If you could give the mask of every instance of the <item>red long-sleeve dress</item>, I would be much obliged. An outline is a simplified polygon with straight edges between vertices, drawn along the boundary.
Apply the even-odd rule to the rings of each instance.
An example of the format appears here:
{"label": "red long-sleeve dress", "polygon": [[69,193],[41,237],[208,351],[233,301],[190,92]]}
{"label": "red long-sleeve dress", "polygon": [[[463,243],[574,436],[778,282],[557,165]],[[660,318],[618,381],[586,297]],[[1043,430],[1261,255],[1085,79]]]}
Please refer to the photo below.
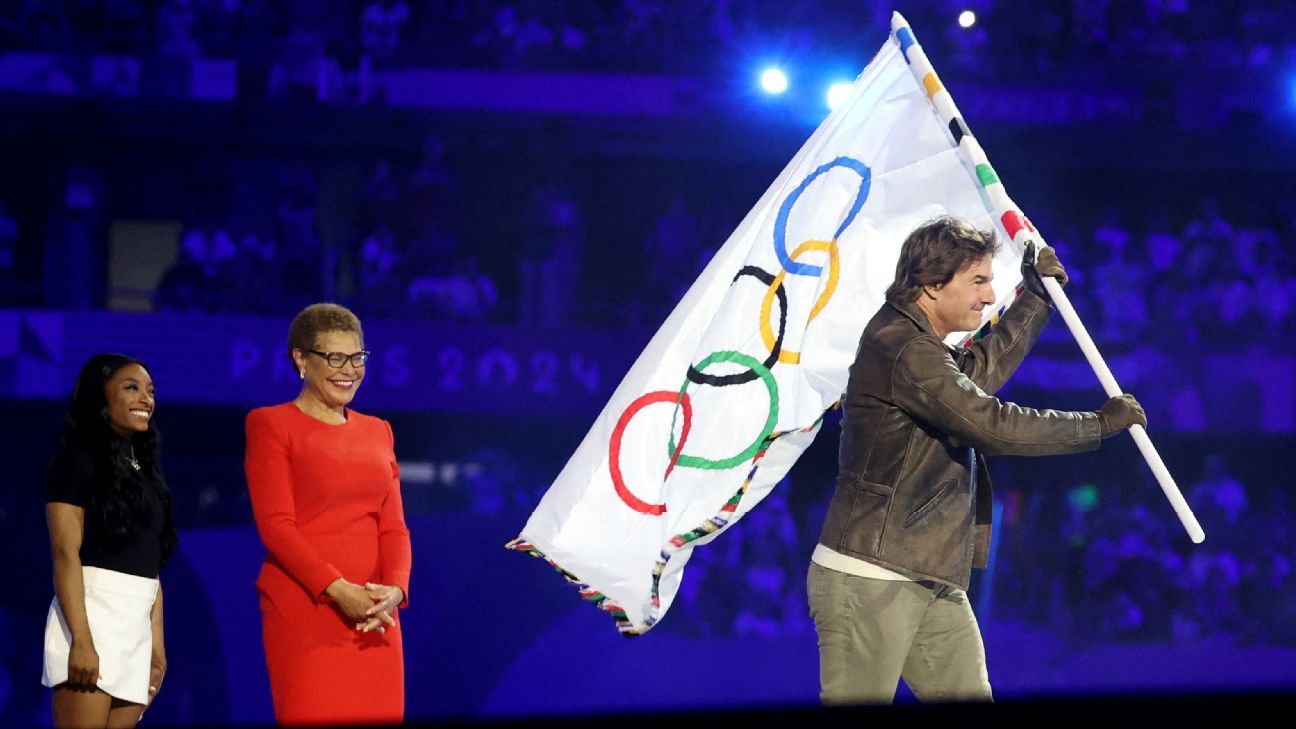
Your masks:
{"label": "red long-sleeve dress", "polygon": [[367,582],[399,586],[407,595],[412,552],[402,506],[392,431],[387,421],[348,409],[347,422],[333,426],[307,415],[291,403],[255,409],[247,415],[245,469],[254,517],[268,555],[256,583],[262,615],[263,640],[276,720],[280,724],[402,722],[404,710],[403,654],[399,621],[384,632],[360,633],[324,590],[340,576],[360,586]]}

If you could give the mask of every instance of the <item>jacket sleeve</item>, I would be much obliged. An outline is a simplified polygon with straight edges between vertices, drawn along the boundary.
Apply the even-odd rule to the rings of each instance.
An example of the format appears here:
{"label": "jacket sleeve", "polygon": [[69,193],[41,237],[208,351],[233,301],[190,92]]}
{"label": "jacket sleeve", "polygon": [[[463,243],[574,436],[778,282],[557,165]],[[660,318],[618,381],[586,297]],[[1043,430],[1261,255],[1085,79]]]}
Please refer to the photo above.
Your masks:
{"label": "jacket sleeve", "polygon": [[406,597],[398,607],[404,608],[408,604],[409,583],[412,561],[410,534],[405,521],[400,487],[399,468],[394,456],[394,437],[390,424],[384,420],[389,441],[393,447],[392,475],[388,492],[379,513],[379,543],[382,584],[399,586]]}
{"label": "jacket sleeve", "polygon": [[892,375],[891,389],[894,403],[915,417],[987,455],[1051,455],[1082,452],[1099,448],[1101,437],[1101,427],[1096,413],[1034,409],[1004,402],[986,393],[967,375],[960,370],[942,343],[931,336],[914,338],[902,348]]}
{"label": "jacket sleeve", "polygon": [[254,410],[247,416],[245,424],[247,441],[244,466],[255,523],[269,555],[317,601],[323,597],[325,589],[342,575],[338,569],[324,559],[299,531],[297,527],[287,436],[267,413]]}
{"label": "jacket sleeve", "polygon": [[960,350],[956,358],[960,370],[985,392],[991,394],[997,393],[1017,369],[1040,335],[1051,313],[1049,302],[1024,289],[1019,298],[1011,304],[986,337]]}

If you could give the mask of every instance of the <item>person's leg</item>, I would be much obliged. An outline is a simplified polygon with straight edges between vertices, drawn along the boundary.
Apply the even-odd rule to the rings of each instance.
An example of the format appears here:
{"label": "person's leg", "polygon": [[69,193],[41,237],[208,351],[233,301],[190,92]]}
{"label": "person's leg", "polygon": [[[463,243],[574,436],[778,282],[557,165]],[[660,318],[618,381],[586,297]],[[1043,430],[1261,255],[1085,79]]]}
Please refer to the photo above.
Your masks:
{"label": "person's leg", "polygon": [[891,703],[914,635],[929,600],[930,590],[912,582],[869,579],[831,570],[812,564],[806,581],[810,608],[818,636],[820,662],[821,702],[825,704],[856,703]]}
{"label": "person's leg", "polygon": [[965,591],[947,588],[938,588],[917,630],[910,653],[902,671],[902,677],[917,699],[924,702],[975,701],[993,701],[986,663],[984,647],[978,624]]}
{"label": "person's leg", "polygon": [[108,716],[107,729],[133,729],[138,723],[146,706],[141,704],[129,702],[113,698]]}
{"label": "person's leg", "polygon": [[52,713],[53,723],[56,729],[79,729],[92,727],[96,729],[108,726],[112,697],[97,688],[75,686],[65,683],[54,688],[52,692]]}

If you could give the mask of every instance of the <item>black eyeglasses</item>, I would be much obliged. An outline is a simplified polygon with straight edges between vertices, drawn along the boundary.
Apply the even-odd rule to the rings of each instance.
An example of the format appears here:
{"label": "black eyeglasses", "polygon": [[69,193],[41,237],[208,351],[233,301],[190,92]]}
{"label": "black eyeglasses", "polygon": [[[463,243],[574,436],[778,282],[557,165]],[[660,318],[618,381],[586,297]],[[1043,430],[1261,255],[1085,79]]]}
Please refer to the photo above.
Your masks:
{"label": "black eyeglasses", "polygon": [[367,350],[363,350],[349,355],[344,353],[336,352],[331,352],[327,353],[311,349],[306,351],[321,357],[332,368],[339,369],[345,365],[349,360],[354,368],[364,368],[371,353]]}

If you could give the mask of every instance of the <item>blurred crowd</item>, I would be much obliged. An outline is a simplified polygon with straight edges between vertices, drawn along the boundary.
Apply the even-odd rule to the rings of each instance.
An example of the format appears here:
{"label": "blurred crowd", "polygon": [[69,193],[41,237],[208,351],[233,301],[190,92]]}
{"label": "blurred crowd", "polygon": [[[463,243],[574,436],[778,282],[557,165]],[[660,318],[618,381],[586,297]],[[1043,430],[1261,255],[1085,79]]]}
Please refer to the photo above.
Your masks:
{"label": "blurred crowd", "polygon": [[[0,9],[0,41],[18,47],[143,56],[232,58],[257,63],[276,61],[320,77],[335,90],[322,96],[335,99],[343,86],[350,100],[373,100],[366,78],[382,68],[438,65],[527,69],[722,72],[728,58],[757,49],[775,49],[789,58],[824,50],[856,57],[874,47],[860,40],[888,31],[893,1],[869,0],[837,6],[806,0],[772,3],[738,0],[695,3],[672,0],[443,0],[436,2],[393,0],[17,0]],[[1262,0],[1241,5],[1200,0],[1145,0],[1120,3],[1066,0],[1032,3],[1029,14],[1007,0],[948,0],[906,9],[907,18],[932,56],[987,73],[1010,75],[1072,68],[1079,64],[1139,62],[1181,67],[1186,64],[1235,69],[1280,69],[1296,56],[1296,8],[1282,0]],[[955,20],[965,9],[977,13],[978,23],[962,28]]]}
{"label": "blurred crowd", "polygon": [[[374,316],[404,315],[440,321],[489,321],[553,327],[568,325],[654,327],[670,312],[730,232],[722,221],[694,213],[727,194],[715,188],[678,188],[645,215],[610,259],[596,219],[611,212],[594,210],[581,197],[589,191],[548,180],[529,188],[525,202],[510,209],[507,229],[516,235],[487,254],[480,241],[462,231],[485,227],[463,219],[453,173],[442,162],[434,137],[424,161],[401,175],[387,161],[378,164],[364,187],[359,211],[337,250],[348,251],[348,261],[332,261],[322,244],[307,172],[285,183],[272,232],[193,226],[182,233],[179,259],[158,287],[156,305],[161,310],[280,312],[325,294],[350,302]],[[1040,227],[1067,267],[1074,284],[1067,290],[1097,342],[1110,346],[1154,345],[1169,350],[1214,343],[1227,331],[1228,347],[1282,350],[1296,333],[1296,196],[1290,196],[1269,210],[1229,209],[1210,197],[1184,207],[1175,221],[1166,213],[1111,208],[1097,217],[1069,219],[1055,231]],[[0,266],[4,263],[5,220],[0,214]],[[750,201],[733,198],[726,207],[736,211]]]}
{"label": "blurred crowd", "polygon": [[1057,477],[1056,473],[1023,489],[1020,482],[1002,495],[1004,514],[1000,528],[999,562],[994,571],[996,616],[1044,625],[1076,643],[1095,640],[1191,644],[1296,646],[1296,580],[1292,559],[1296,552],[1296,504],[1279,484],[1243,483],[1223,452],[1205,450],[1196,479],[1181,485],[1185,497],[1208,537],[1201,545],[1192,545],[1161,492],[1144,468],[1121,475],[1109,473]]}
{"label": "blurred crowd", "polygon": [[[646,328],[659,326],[754,201],[749,190],[719,185],[711,177],[638,200],[633,211],[604,196],[596,183],[574,184],[572,175],[516,177],[512,188],[464,190],[438,136],[429,135],[419,159],[372,161],[352,183],[326,192],[320,188],[318,171],[305,163],[269,159],[263,172],[236,177],[231,195],[193,204],[210,207],[179,221],[174,260],[152,292],[153,310],[279,315],[321,298],[343,301],[370,316],[560,327],[569,325]],[[1067,292],[1098,343],[1116,347],[1149,344],[1171,352],[1188,344],[1284,351],[1296,332],[1296,194],[1261,205],[1247,198],[1224,203],[1210,195],[1187,201],[1175,211],[1114,206],[1090,215],[1081,210],[1037,216],[1036,223],[1067,267],[1073,282]],[[10,305],[40,305],[12,294],[20,285],[15,262],[41,248],[0,193],[0,298]],[[489,160],[467,160],[480,187]]]}
{"label": "blurred crowd", "polygon": [[324,298],[348,302],[367,316],[398,316],[443,321],[480,321],[490,319],[501,298],[496,283],[482,271],[474,252],[460,242],[455,226],[454,180],[443,165],[441,141],[431,135],[418,162],[399,169],[385,158],[374,163],[351,192],[350,202],[327,211],[332,217],[321,221],[321,201],[315,174],[307,167],[286,163],[276,164],[277,174],[269,183],[259,176],[240,181],[227,214],[214,213],[210,224],[187,222],[180,233],[176,259],[159,281],[154,296],[154,310],[211,313],[283,313]]}
{"label": "blurred crowd", "polygon": [[1210,196],[1191,201],[1180,209],[1177,222],[1167,211],[1110,207],[1094,218],[1068,220],[1056,230],[1040,228],[1065,264],[1075,284],[1068,292],[1096,341],[1116,345],[1152,345],[1171,350],[1190,344],[1240,349],[1251,347],[1282,348],[1296,331],[1296,255],[1296,196],[1288,195],[1267,208],[1251,201],[1229,208]]}
{"label": "blurred crowd", "polygon": [[[669,193],[640,197],[631,209],[601,194],[584,170],[566,174],[522,173],[508,154],[478,155],[450,149],[433,133],[412,159],[389,154],[365,157],[358,176],[339,182],[336,169],[312,162],[262,159],[253,175],[217,168],[193,173],[231,180],[232,193],[211,195],[180,216],[175,259],[151,297],[155,311],[282,313],[323,297],[349,303],[366,315],[548,326],[657,326],[757,197],[751,186],[672,180]],[[509,68],[707,73],[706,53],[733,59],[737,49],[775,47],[791,59],[848,47],[858,56],[861,37],[887,29],[893,2],[873,0],[836,8],[805,0],[774,4],[725,0],[703,4],[662,0],[544,1],[272,0],[20,0],[0,6],[0,43],[10,49],[163,58],[182,67],[198,58],[230,58],[264,71],[267,93],[337,101],[382,101],[373,73],[395,67]],[[1271,209],[1200,195],[1173,210],[1148,210],[1137,201],[1096,212],[1032,213],[1076,280],[1073,299],[1101,343],[1204,343],[1226,330],[1232,342],[1270,346],[1293,334],[1296,296],[1296,197],[1289,194]],[[1028,14],[1001,0],[932,3],[908,12],[924,43],[983,74],[1089,69],[1092,63],[1164,62],[1179,71],[1198,60],[1216,68],[1278,68],[1296,59],[1296,5],[1278,0],[1238,4],[1177,0],[1119,3],[1061,0],[1033,4]],[[65,305],[20,279],[53,264],[33,261],[49,233],[0,188],[0,306]],[[49,81],[72,94],[84,78],[50,71]],[[981,21],[966,29],[953,20],[963,9],[976,12]],[[498,188],[481,181],[506,164]],[[112,178],[105,185],[136,184]]]}

